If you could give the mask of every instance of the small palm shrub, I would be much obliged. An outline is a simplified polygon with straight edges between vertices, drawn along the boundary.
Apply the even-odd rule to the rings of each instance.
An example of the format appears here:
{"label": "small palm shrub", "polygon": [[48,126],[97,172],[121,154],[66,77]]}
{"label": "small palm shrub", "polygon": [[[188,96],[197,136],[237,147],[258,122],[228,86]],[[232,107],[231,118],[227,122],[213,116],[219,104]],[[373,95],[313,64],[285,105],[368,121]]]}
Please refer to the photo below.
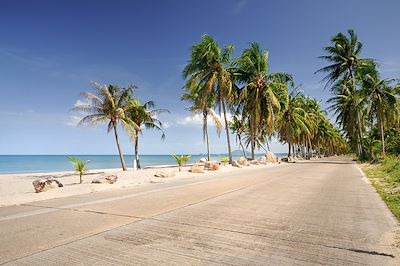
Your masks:
{"label": "small palm shrub", "polygon": [[71,156],[67,156],[68,160],[71,161],[71,162],[73,166],[75,171],[79,173],[80,178],[80,182],[78,183],[82,184],[83,180],[83,175],[86,170],[86,165],[90,162],[88,161],[83,161],[77,158]]}
{"label": "small palm shrub", "polygon": [[219,156],[219,161],[223,163],[224,165],[224,166],[229,163],[229,157],[225,156]]}
{"label": "small palm shrub", "polygon": [[171,154],[171,155],[176,161],[179,167],[179,171],[181,171],[181,167],[185,165],[186,165],[187,161],[189,160],[191,156],[189,155],[181,155]]}

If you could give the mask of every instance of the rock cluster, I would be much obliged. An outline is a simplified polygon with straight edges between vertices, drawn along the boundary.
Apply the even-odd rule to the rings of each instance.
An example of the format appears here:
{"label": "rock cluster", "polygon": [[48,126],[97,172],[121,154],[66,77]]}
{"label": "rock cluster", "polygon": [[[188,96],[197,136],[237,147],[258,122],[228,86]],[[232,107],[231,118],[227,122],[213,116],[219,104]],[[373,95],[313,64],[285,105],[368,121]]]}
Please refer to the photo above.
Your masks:
{"label": "rock cluster", "polygon": [[34,180],[32,183],[36,193],[44,192],[50,189],[58,187],[63,187],[62,183],[52,177],[50,177],[50,178]]}
{"label": "rock cluster", "polygon": [[216,171],[220,169],[220,167],[219,163],[215,162],[211,162],[209,161],[204,164],[204,169],[211,171]]}
{"label": "rock cluster", "polygon": [[193,173],[204,173],[204,167],[200,165],[192,165],[190,170],[189,171]]}
{"label": "rock cluster", "polygon": [[100,178],[94,179],[93,179],[91,183],[95,183],[100,184],[105,183],[112,184],[116,182],[118,178],[116,175],[108,175]]}

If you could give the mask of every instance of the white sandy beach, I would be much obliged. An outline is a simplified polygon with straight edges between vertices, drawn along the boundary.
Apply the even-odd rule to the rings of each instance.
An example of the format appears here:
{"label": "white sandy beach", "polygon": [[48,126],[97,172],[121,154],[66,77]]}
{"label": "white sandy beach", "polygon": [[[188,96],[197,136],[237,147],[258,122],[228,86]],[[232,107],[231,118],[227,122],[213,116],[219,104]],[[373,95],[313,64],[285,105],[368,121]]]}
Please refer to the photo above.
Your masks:
{"label": "white sandy beach", "polygon": [[[184,178],[198,178],[210,176],[216,176],[223,173],[227,173],[237,171],[245,171],[250,168],[258,167],[259,168],[276,166],[279,164],[270,164],[264,165],[252,165],[247,167],[239,168],[233,167],[229,165],[223,166],[217,171],[205,171],[205,173],[193,173],[189,172],[190,166],[182,167],[182,171],[178,172],[178,167],[158,167],[142,169],[134,171],[131,168],[124,172],[120,169],[99,169],[87,171],[83,178],[83,183],[79,185],[79,175],[71,171],[61,172],[39,173],[9,174],[0,174],[0,206],[16,205],[30,202],[90,193],[94,193],[101,191],[115,189],[120,189],[152,183],[169,182]],[[53,177],[62,183],[65,187],[51,189],[45,192],[35,193],[32,183],[35,179],[42,179],[48,177]],[[106,174],[114,174],[118,176],[117,182],[113,184],[92,184],[91,180],[104,176]],[[154,177],[155,172],[170,172],[175,170],[175,176],[166,178]]]}

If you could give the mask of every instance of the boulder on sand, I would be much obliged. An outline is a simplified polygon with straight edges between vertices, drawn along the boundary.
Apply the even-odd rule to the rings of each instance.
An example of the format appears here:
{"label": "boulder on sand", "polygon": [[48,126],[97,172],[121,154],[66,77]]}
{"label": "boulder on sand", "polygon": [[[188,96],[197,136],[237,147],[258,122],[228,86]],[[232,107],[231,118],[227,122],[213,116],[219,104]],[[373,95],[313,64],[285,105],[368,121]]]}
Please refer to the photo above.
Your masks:
{"label": "boulder on sand", "polygon": [[173,171],[163,171],[157,172],[153,175],[156,177],[166,178],[175,176],[175,171],[171,170]]}
{"label": "boulder on sand", "polygon": [[259,160],[259,163],[262,164],[267,164],[268,162],[266,156],[261,156]]}
{"label": "boulder on sand", "polygon": [[204,169],[211,171],[214,171],[219,170],[220,166],[219,163],[215,162],[206,162],[204,166]]}
{"label": "boulder on sand", "polygon": [[242,168],[242,167],[236,160],[232,162],[232,166],[235,167]]}
{"label": "boulder on sand", "polygon": [[265,156],[267,160],[267,162],[274,163],[278,163],[278,158],[275,154],[270,151],[268,152],[267,152]]}
{"label": "boulder on sand", "polygon": [[240,157],[238,161],[237,160],[238,164],[239,164],[243,166],[249,166],[250,164],[248,160],[244,157],[242,157],[244,156]]}
{"label": "boulder on sand", "polygon": [[192,165],[190,170],[189,171],[193,173],[204,173],[204,167],[199,165]]}
{"label": "boulder on sand", "polygon": [[33,181],[32,183],[36,193],[44,192],[50,189],[58,187],[63,187],[62,183],[52,177],[44,179],[38,179]]}
{"label": "boulder on sand", "polygon": [[95,183],[100,184],[105,183],[112,184],[116,182],[118,178],[116,175],[108,175],[101,178],[95,179],[93,179],[91,183]]}

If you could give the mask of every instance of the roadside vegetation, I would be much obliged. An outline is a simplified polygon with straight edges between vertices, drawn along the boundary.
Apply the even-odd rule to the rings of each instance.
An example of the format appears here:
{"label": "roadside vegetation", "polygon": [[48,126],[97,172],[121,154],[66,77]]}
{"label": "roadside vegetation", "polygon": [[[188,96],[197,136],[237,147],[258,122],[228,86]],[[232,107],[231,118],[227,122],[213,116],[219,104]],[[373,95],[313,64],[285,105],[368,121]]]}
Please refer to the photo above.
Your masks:
{"label": "roadside vegetation", "polygon": [[398,220],[400,221],[400,156],[395,156],[391,155],[386,157],[380,163],[374,164],[367,164],[363,165],[362,169],[366,174],[381,197]]}

